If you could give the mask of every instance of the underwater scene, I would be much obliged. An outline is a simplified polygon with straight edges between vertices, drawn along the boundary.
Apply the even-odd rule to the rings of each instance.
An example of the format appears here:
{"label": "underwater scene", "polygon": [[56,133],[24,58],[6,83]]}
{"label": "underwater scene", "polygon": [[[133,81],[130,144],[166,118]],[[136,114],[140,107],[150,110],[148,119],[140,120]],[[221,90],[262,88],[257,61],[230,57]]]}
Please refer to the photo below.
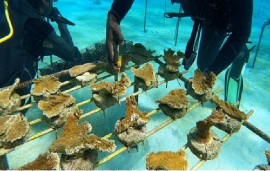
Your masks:
{"label": "underwater scene", "polygon": [[[251,34],[246,44],[248,56],[242,64],[239,79],[230,76],[234,63],[217,75],[212,72],[206,74],[197,68],[197,58],[187,71],[182,63],[185,58],[185,50],[194,28],[194,21],[189,17],[167,17],[183,11],[179,3],[171,3],[171,0],[135,0],[131,8],[122,20],[120,25],[125,41],[117,47],[119,71],[116,75],[107,62],[106,39],[106,28],[108,12],[111,8],[113,0],[58,0],[53,3],[65,18],[76,25],[67,25],[73,42],[82,54],[82,61],[65,61],[56,56],[45,56],[38,63],[38,73],[33,81],[22,83],[17,80],[9,88],[0,88],[0,170],[12,169],[17,170],[112,170],[270,170],[270,85],[268,77],[270,76],[270,5],[268,0],[254,0]],[[20,97],[14,91],[26,85],[31,85],[31,93]],[[57,22],[48,21],[59,35]],[[21,100],[31,99],[30,103],[22,105]],[[198,48],[195,42],[194,48]]]}

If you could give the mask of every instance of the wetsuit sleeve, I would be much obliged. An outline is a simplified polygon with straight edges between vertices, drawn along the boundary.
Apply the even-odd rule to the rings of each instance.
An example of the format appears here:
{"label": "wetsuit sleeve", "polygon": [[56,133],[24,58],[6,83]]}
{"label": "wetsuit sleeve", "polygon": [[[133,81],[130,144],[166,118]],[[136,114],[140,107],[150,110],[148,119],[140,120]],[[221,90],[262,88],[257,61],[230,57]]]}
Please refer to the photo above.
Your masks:
{"label": "wetsuit sleeve", "polygon": [[58,28],[61,36],[58,36],[54,30],[48,35],[46,39],[48,40],[48,41],[52,46],[53,47],[48,47],[44,46],[43,49],[43,55],[50,55],[52,54],[57,56],[67,61],[73,61],[76,59],[81,59],[81,55],[77,47],[74,46],[72,38],[69,31],[68,30],[67,25],[62,23],[58,23]]}
{"label": "wetsuit sleeve", "polygon": [[[65,60],[72,61],[70,60],[75,60],[75,58],[80,58],[81,56],[80,52],[78,50],[73,44],[72,40],[66,25],[64,24],[59,24],[58,26],[61,36],[58,36],[51,25],[47,22],[40,19],[34,18],[32,18],[27,21],[25,25],[24,46],[27,52],[33,56],[37,57],[41,55],[55,55]],[[48,43],[43,43],[46,42]]]}
{"label": "wetsuit sleeve", "polygon": [[217,57],[214,62],[210,65],[208,69],[216,74],[218,74],[228,67],[233,61],[237,56],[247,42],[251,33],[252,18],[253,8],[253,0],[232,0],[231,3],[232,3],[231,14],[232,33],[231,34],[226,41],[224,45],[219,52]]}
{"label": "wetsuit sleeve", "polygon": [[134,1],[135,0],[114,0],[114,1],[109,12],[109,13],[113,14],[118,20],[119,25],[120,23],[127,13],[131,7]]}
{"label": "wetsuit sleeve", "polygon": [[73,46],[73,43],[71,42],[66,42],[63,37],[58,36],[54,30],[48,35],[47,39],[48,41],[52,46],[43,47],[43,54],[46,55],[50,55],[52,54],[57,56],[65,60],[69,61],[73,61],[76,59],[81,58],[81,55],[77,47]]}
{"label": "wetsuit sleeve", "polygon": [[27,53],[36,58],[41,55],[42,42],[43,42],[53,30],[53,28],[50,24],[46,22],[41,19],[37,18],[29,18],[26,22],[24,27],[23,44],[24,47]]}

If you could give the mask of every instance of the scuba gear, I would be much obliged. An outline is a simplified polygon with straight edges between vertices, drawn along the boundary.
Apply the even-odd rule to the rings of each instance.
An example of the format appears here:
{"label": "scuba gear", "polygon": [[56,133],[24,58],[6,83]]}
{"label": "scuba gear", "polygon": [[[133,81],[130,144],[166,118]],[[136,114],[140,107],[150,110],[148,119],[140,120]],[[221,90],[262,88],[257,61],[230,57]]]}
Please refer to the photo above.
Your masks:
{"label": "scuba gear", "polygon": [[[0,2],[0,24],[1,28],[0,39],[0,43],[1,43],[9,39],[13,36],[14,32],[13,26],[10,19],[8,8],[8,1],[6,0],[2,0],[2,2]],[[9,34],[8,32],[9,29]]]}
{"label": "scuba gear", "polygon": [[240,103],[242,95],[243,87],[243,72],[245,65],[248,61],[250,55],[250,51],[254,49],[255,46],[254,46],[250,49],[248,49],[246,45],[245,45],[239,54],[235,59],[232,64],[230,68],[228,69],[227,70],[225,74],[225,95],[224,100],[231,104],[236,104],[238,101],[237,107],[239,108]]}

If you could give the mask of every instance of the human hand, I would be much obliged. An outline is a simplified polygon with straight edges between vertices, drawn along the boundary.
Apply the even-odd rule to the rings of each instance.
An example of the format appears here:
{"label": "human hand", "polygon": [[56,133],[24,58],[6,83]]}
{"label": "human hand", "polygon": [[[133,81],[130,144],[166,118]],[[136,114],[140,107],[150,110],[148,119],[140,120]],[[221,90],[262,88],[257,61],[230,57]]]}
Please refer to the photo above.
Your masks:
{"label": "human hand", "polygon": [[51,13],[50,12],[49,17],[52,22],[57,21],[57,19],[61,16],[62,16],[59,10],[55,7],[53,7]]}
{"label": "human hand", "polygon": [[186,70],[190,70],[189,69],[194,62],[197,55],[197,53],[193,52],[192,52],[190,56],[191,57],[185,58],[183,60],[182,65],[184,65],[184,69]]}
{"label": "human hand", "polygon": [[106,46],[108,57],[108,61],[114,71],[114,73],[118,73],[120,69],[120,67],[117,63],[118,59],[118,50],[117,46],[123,42],[124,40],[124,38],[120,28],[119,23],[117,19],[112,13],[108,14],[106,29]]}

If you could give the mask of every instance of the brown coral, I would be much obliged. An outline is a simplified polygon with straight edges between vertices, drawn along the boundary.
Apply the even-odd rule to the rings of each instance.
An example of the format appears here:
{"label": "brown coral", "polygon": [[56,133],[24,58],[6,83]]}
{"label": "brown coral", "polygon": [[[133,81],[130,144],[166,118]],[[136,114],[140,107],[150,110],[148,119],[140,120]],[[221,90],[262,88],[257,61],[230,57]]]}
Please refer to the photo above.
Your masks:
{"label": "brown coral", "polygon": [[97,64],[95,63],[86,63],[82,65],[79,65],[75,66],[70,69],[69,68],[69,73],[71,77],[75,77],[79,75],[81,75],[88,71],[95,70],[97,68]]}
{"label": "brown coral", "polygon": [[207,144],[207,143],[211,142],[212,138],[211,134],[210,133],[210,129],[213,125],[218,123],[222,121],[224,121],[225,117],[224,113],[220,110],[212,110],[212,114],[204,120],[200,121],[199,120],[196,124],[198,129],[197,135],[198,133],[198,142],[201,143]]}
{"label": "brown coral", "polygon": [[95,84],[92,85],[91,88],[93,92],[93,98],[96,105],[102,109],[105,109],[113,105],[118,102],[119,98],[119,96],[124,95],[126,92],[126,88],[131,85],[131,81],[130,80],[126,75],[127,74],[123,73],[120,81],[116,81],[115,83],[103,82]]}
{"label": "brown coral", "polygon": [[57,95],[52,95],[48,96],[48,101],[42,101],[44,100],[39,101],[38,106],[38,108],[42,110],[44,115],[49,118],[51,118],[60,114],[62,110],[66,109],[65,108],[70,106],[74,104],[75,103],[75,99],[70,95],[61,93]]}
{"label": "brown coral", "polygon": [[189,133],[187,137],[188,137],[188,141],[187,145],[193,153],[194,154],[199,158],[205,160],[210,160],[215,159],[218,155],[220,151],[222,144],[222,142],[214,131],[210,129],[212,126],[224,120],[224,115],[221,110],[217,111],[218,110],[213,110],[211,115],[209,117],[204,120],[200,121],[196,123],[197,127],[192,128]]}
{"label": "brown coral", "polygon": [[91,88],[93,92],[98,92],[103,91],[107,93],[117,97],[126,93],[126,88],[131,85],[131,81],[130,80],[125,73],[123,73],[120,81],[116,81],[115,83],[103,82],[95,84],[92,85]]}
{"label": "brown coral", "polygon": [[[136,80],[135,79],[135,84],[139,85],[140,83],[138,81],[142,80],[145,85],[146,89],[147,89],[147,87],[157,86],[157,77],[154,71],[153,66],[151,63],[146,63],[146,65],[142,68],[136,69],[132,67],[131,69],[134,74],[137,77],[135,78],[140,78]],[[143,85],[139,87],[143,88],[145,86],[143,86]],[[139,83],[136,83],[137,82]]]}
{"label": "brown coral", "polygon": [[215,74],[212,71],[209,76],[209,77],[206,78],[203,73],[199,70],[197,70],[199,69],[195,70],[195,74],[193,79],[192,80],[192,87],[194,90],[196,94],[201,95],[207,92],[212,90],[215,84],[216,78]]}
{"label": "brown coral", "polygon": [[186,94],[185,90],[181,89],[176,89],[171,91],[170,91],[168,95],[162,98],[157,100],[157,102],[163,104],[167,105],[171,108],[176,109],[180,109],[186,107],[189,103],[189,101],[187,97],[186,98]]}
{"label": "brown coral", "polygon": [[37,159],[19,168],[19,170],[59,170],[60,162],[60,160],[57,154],[55,153],[47,153],[43,154],[40,154]]}
{"label": "brown coral", "polygon": [[90,124],[86,122],[82,123],[79,125],[77,124],[78,118],[72,117],[70,117],[67,122],[63,129],[63,130],[59,138],[55,141],[53,143],[50,148],[50,151],[60,153],[67,155],[74,155],[79,154],[89,149],[96,149],[100,151],[105,151],[109,152],[114,151],[116,147],[113,141],[101,138],[98,137],[92,134],[88,135],[92,128]]}
{"label": "brown coral", "polygon": [[30,126],[26,118],[21,114],[17,114],[15,115],[11,115],[1,116],[0,119],[0,148],[7,147],[14,147],[23,143],[30,132]]}
{"label": "brown coral", "polygon": [[138,108],[136,100],[134,96],[130,96],[126,98],[126,117],[118,123],[117,128],[116,126],[116,131],[119,133],[126,131],[129,127],[134,127],[132,128],[137,129],[141,127],[146,124],[149,120],[149,118],[150,117],[146,116],[147,112],[141,112]]}
{"label": "brown coral", "polygon": [[79,116],[83,113],[82,110],[78,109],[79,108],[74,105],[73,106],[67,107],[62,110],[59,114],[59,115],[49,118],[48,117],[44,117],[46,122],[47,122],[54,128],[59,128],[64,126],[64,125],[67,121],[69,117],[81,117]]}
{"label": "brown coral", "polygon": [[35,80],[34,79],[34,84],[35,84],[34,88],[31,93],[32,95],[37,96],[47,96],[53,94],[54,94],[59,90],[61,86],[61,82],[58,79],[58,78],[51,76],[46,76],[39,78]]}
{"label": "brown coral", "polygon": [[183,150],[178,151],[180,152],[165,152],[151,153],[147,155],[146,162],[146,168],[149,170],[187,170],[188,168],[188,163],[186,159],[185,158],[185,151]]}
{"label": "brown coral", "polygon": [[147,50],[142,44],[138,43],[137,43],[133,45],[131,49],[131,53],[128,55],[131,57],[131,61],[135,63],[136,64],[140,65],[149,61],[153,59],[153,53],[156,51]]}
{"label": "brown coral", "polygon": [[[17,108],[20,106],[21,102],[19,95],[17,95],[14,91],[16,87],[19,83],[19,79],[16,79],[14,84],[11,86],[7,88],[0,91],[0,115],[2,114],[4,115],[8,113],[12,113]],[[10,110],[7,110],[7,108],[10,108]],[[6,110],[8,111],[10,112],[6,112]]]}
{"label": "brown coral", "polygon": [[216,96],[214,96],[212,100],[216,105],[220,108],[228,115],[233,118],[240,120],[247,120],[248,118],[248,116],[243,112],[239,110],[239,109],[232,105],[222,100],[221,100]]}
{"label": "brown coral", "polygon": [[166,52],[166,50],[164,50],[164,59],[167,65],[166,64],[166,69],[171,72],[178,72],[178,67],[179,69],[180,64],[179,62],[180,58],[184,58],[184,54],[182,52],[178,51],[177,50],[177,54],[175,56],[175,51],[173,51],[173,50],[169,48]]}

